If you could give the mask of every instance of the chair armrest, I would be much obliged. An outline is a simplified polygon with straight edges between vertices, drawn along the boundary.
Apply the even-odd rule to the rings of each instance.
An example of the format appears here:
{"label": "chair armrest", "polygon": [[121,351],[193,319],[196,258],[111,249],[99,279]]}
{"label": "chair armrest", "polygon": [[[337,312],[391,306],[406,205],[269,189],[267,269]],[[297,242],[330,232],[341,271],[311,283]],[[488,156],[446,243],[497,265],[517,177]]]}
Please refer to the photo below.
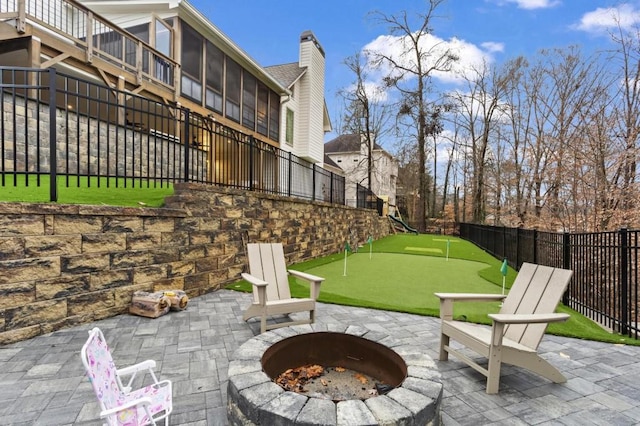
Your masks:
{"label": "chair armrest", "polygon": [[320,277],[309,274],[304,272],[293,270],[288,270],[288,273],[295,276],[308,281],[311,282],[318,282],[320,283],[326,279],[321,277]]}
{"label": "chair armrest", "polygon": [[251,284],[258,287],[265,287],[269,284],[266,281],[262,280],[251,275],[247,273],[242,273],[241,275],[243,279],[244,279]]}
{"label": "chair armrest", "polygon": [[453,319],[453,305],[454,301],[464,301],[468,302],[485,301],[485,302],[492,301],[498,301],[503,300],[507,295],[497,294],[464,293],[434,293],[434,295],[440,299],[440,317],[442,320],[449,321]]}
{"label": "chair armrest", "polygon": [[268,285],[267,281],[262,280],[247,273],[242,273],[241,275],[243,279],[244,279],[248,282],[253,285],[254,297],[257,293],[258,303],[263,309],[266,305],[266,289]]}
{"label": "chair armrest", "polygon": [[292,270],[288,270],[289,274],[307,281],[310,283],[310,297],[315,300],[317,300],[319,296],[320,288],[322,281],[324,281],[324,278],[316,276],[306,273],[300,271]]}
{"label": "chair armrest", "polygon": [[506,324],[517,324],[540,323],[560,322],[568,320],[571,315],[563,313],[550,313],[546,314],[487,314],[493,321]]}
{"label": "chair armrest", "polygon": [[456,301],[495,301],[504,300],[506,297],[506,295],[498,294],[491,294],[469,293],[434,293],[435,296],[442,300],[446,299]]}

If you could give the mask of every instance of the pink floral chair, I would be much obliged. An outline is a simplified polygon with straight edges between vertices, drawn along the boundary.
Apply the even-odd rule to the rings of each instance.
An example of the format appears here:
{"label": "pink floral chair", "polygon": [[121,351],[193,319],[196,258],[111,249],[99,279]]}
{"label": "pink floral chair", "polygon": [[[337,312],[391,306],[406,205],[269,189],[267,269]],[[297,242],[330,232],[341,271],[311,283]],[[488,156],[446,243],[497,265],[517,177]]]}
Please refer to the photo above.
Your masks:
{"label": "pink floral chair", "polygon": [[[100,417],[106,420],[107,424],[115,426],[134,425],[156,425],[158,421],[164,419],[167,426],[172,407],[172,389],[170,380],[158,381],[154,372],[155,361],[150,360],[128,367],[120,369],[116,368],[103,334],[100,329],[96,327],[89,331],[89,338],[82,348],[81,357],[91,383],[99,402],[101,410]],[[133,381],[137,373],[142,371],[148,372],[153,379],[154,383],[143,388],[132,390]],[[124,386],[121,380],[122,376],[131,376]]]}

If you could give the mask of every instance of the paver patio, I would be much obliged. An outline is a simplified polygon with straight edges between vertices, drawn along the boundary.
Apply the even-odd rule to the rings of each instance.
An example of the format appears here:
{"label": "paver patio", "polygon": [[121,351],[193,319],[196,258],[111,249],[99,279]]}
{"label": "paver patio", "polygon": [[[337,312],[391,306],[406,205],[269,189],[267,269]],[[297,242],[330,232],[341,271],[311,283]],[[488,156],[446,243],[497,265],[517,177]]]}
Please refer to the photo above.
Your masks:
{"label": "paver patio", "polygon": [[[176,425],[227,425],[226,414],[227,367],[234,350],[259,332],[259,322],[243,323],[241,314],[252,298],[250,294],[221,290],[191,300],[187,309],[155,319],[124,315],[62,330],[25,341],[0,347],[0,417],[3,425],[99,425],[97,402],[83,369],[79,354],[91,328],[98,325],[104,332],[118,366],[125,366],[149,358],[157,360],[161,380],[167,378],[173,381],[174,410],[170,423]],[[499,395],[486,395],[484,377],[456,359],[436,363],[443,377],[444,391],[442,418],[444,425],[483,425],[487,424],[522,425],[640,425],[640,347],[616,345],[546,335],[538,352],[557,366],[568,379],[566,384],[554,384],[524,370],[504,365]],[[317,324],[334,327],[355,325],[388,334],[407,343],[428,344],[431,358],[437,360],[439,322],[437,318],[319,303],[317,311]]]}

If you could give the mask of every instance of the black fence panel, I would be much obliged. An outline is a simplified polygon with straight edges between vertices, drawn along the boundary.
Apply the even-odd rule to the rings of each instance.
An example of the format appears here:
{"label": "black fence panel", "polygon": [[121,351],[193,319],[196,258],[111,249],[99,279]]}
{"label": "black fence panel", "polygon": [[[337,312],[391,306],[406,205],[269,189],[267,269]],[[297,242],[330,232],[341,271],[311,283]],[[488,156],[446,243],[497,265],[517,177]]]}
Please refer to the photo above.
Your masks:
{"label": "black fence panel", "polygon": [[637,339],[640,333],[639,327],[640,315],[638,311],[640,306],[638,261],[640,246],[640,232],[623,229],[615,232],[583,233],[570,234],[472,224],[459,223],[460,236],[476,244],[499,259],[506,258],[511,266],[518,269],[523,262],[528,262],[573,270],[573,277],[568,289],[563,298],[563,303],[608,328]]}
{"label": "black fence panel", "polygon": [[383,213],[384,201],[377,196],[377,195],[367,188],[357,183],[356,188],[356,206],[359,208],[372,209],[376,209],[381,217]]}
{"label": "black fence panel", "polygon": [[345,178],[331,172],[268,143],[217,122],[213,116],[203,116],[180,106],[160,102],[60,73],[54,69],[0,68],[0,108],[4,118],[0,126],[0,186],[17,185],[21,179],[28,185],[40,185],[42,176],[47,175],[51,184],[50,201],[57,201],[57,185],[85,187],[93,185],[164,186],[179,182],[193,182],[225,186],[311,200],[318,200],[345,205]]}

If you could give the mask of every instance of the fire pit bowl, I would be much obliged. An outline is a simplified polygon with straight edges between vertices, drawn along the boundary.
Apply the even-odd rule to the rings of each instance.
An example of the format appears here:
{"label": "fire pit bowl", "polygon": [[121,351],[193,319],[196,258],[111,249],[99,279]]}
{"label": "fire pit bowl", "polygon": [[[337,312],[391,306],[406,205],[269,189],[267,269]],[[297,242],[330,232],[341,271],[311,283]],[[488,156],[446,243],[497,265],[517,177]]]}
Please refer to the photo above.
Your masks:
{"label": "fire pit bowl", "polygon": [[[328,330],[327,326],[315,324],[278,329],[256,336],[245,343],[237,350],[229,366],[227,415],[230,425],[378,425],[439,425],[442,384],[434,362],[426,353],[426,347],[404,343],[384,334],[353,326]],[[346,368],[345,377],[352,372],[361,373],[383,385],[380,394],[362,398],[345,399],[342,395],[336,398],[315,392],[286,390],[275,382],[279,375],[289,369],[314,364],[327,367]],[[374,389],[370,381],[367,386]]]}

